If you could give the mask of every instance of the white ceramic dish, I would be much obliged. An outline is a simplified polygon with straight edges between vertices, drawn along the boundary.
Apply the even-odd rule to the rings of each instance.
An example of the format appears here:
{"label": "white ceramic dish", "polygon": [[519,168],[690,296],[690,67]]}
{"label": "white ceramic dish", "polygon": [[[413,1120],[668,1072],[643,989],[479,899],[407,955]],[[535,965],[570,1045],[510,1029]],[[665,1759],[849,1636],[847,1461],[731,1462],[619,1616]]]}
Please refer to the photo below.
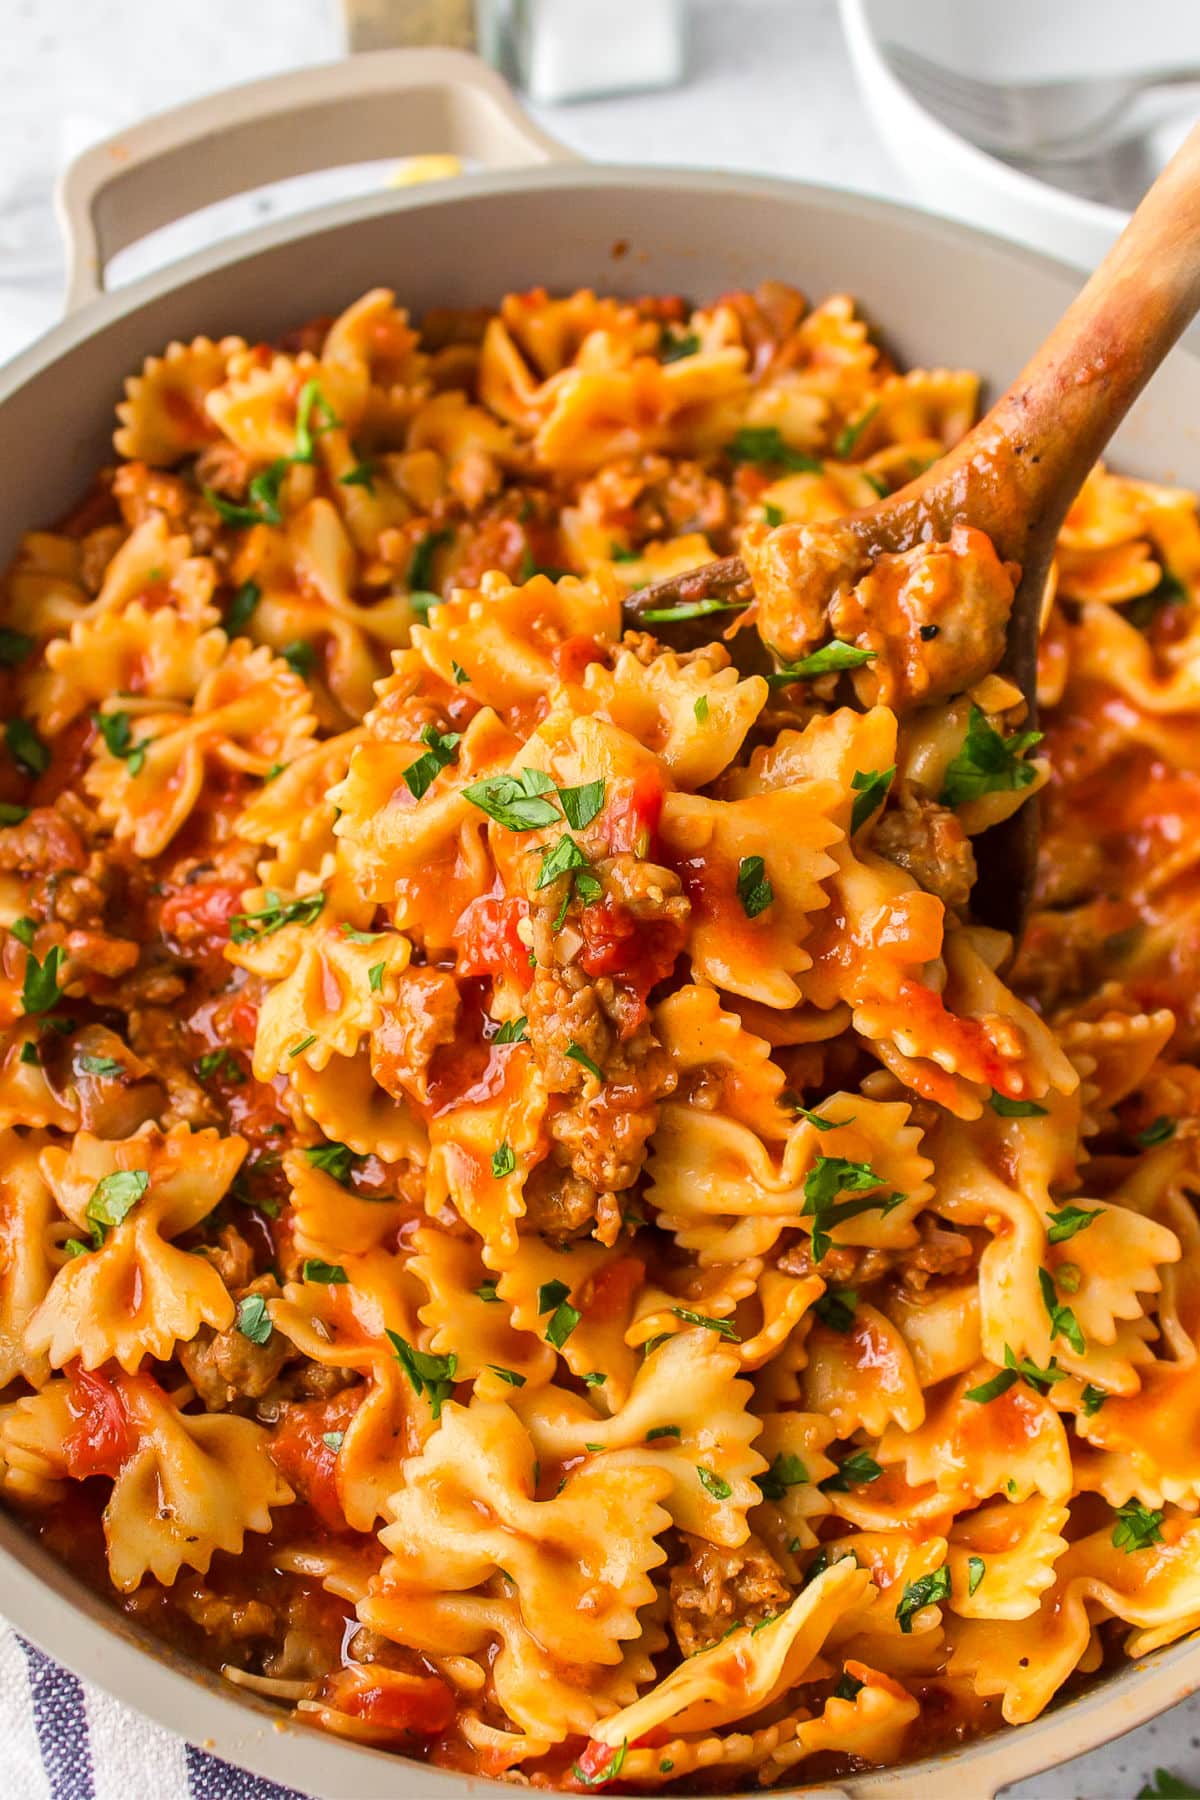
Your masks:
{"label": "white ceramic dish", "polygon": [[[614,293],[683,292],[699,298],[775,276],[814,294],[854,293],[903,361],[980,369],[993,392],[1008,382],[1080,285],[1073,270],[957,224],[839,191],[772,180],[689,171],[590,167],[567,160],[525,120],[500,82],[473,59],[449,52],[392,52],[264,81],[166,115],[90,151],[67,176],[62,206],[72,244],[74,314],[0,375],[0,464],[5,471],[0,560],[6,560],[20,531],[64,511],[109,454],[112,411],[124,375],[173,337],[233,332],[269,337],[389,281],[417,316],[434,303],[474,304],[541,281],[561,290],[588,284]],[[0,1612],[50,1655],[171,1730],[230,1761],[323,1800],[455,1800],[514,1791],[373,1751],[306,1729],[169,1651],[85,1587],[0,1510]],[[1200,1640],[1191,1640],[1122,1670],[1035,1722],[919,1764],[850,1776],[817,1792],[828,1800],[987,1800],[1002,1787],[1126,1732],[1200,1687]],[[101,290],[104,265],[118,249],[177,214],[240,190],[248,176],[267,181],[321,165],[448,149],[499,165],[504,171],[347,201],[261,228],[107,295]],[[1114,455],[1129,472],[1200,486],[1200,358],[1177,351],[1122,427]]]}
{"label": "white ceramic dish", "polygon": [[[839,0],[844,32],[863,98],[887,147],[912,182],[915,193],[931,209],[1002,234],[1088,269],[1095,265],[1128,219],[1127,211],[1079,198],[1055,185],[1020,172],[957,135],[921,105],[892,69],[881,47],[896,42],[946,66],[986,80],[1024,80],[1131,71],[1198,61],[1200,54],[1200,14],[1193,0],[1139,0],[1135,12],[1121,0],[1006,0],[1002,8],[951,0]],[[1154,137],[1165,162],[1175,135],[1168,128]]]}

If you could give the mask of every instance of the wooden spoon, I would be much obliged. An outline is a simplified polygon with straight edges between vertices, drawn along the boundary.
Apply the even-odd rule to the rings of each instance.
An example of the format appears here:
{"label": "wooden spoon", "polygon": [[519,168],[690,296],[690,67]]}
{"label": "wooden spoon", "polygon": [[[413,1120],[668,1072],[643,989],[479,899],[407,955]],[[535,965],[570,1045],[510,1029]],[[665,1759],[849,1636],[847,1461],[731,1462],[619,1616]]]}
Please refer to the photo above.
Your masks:
{"label": "wooden spoon", "polygon": [[[1123,233],[1041,348],[979,424],[929,470],[890,497],[839,521],[870,557],[948,538],[954,524],[967,523],[988,534],[1000,558],[1022,566],[1009,623],[1004,668],[1025,694],[1034,723],[1038,635],[1045,586],[1059,531],[1081,484],[1147,382],[1200,308],[1200,125],[1196,126],[1148,192]],[[1036,807],[1026,804],[1008,821],[975,840],[981,873],[972,902],[976,917],[1018,933],[1028,902],[1037,850]],[[625,604],[630,621],[639,626],[647,612],[708,597],[749,601],[754,597],[745,565],[733,556],[642,589]]]}

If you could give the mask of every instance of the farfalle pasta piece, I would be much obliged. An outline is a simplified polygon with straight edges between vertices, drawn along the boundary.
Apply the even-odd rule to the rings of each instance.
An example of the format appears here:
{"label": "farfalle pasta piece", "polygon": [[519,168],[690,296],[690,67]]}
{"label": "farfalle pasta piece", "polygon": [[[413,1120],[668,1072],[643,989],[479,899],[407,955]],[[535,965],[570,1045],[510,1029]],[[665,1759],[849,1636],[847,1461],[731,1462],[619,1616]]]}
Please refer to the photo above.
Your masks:
{"label": "farfalle pasta piece", "polygon": [[152,510],[130,533],[109,561],[97,596],[88,609],[88,617],[99,618],[120,610],[133,601],[153,601],[171,606],[185,616],[210,624],[216,572],[212,558],[193,556],[191,540],[185,533],[172,535],[164,514]]}
{"label": "farfalle pasta piece", "polygon": [[1003,1493],[1022,1501],[1037,1492],[1052,1502],[1066,1501],[1073,1488],[1070,1449],[1061,1418],[1049,1400],[1024,1381],[1017,1380],[992,1400],[968,1397],[988,1380],[987,1369],[976,1370],[978,1379],[964,1378],[957,1382],[930,1417],[916,1427],[889,1428],[882,1435],[876,1455],[882,1465],[903,1464],[908,1484],[915,1489],[930,1483],[961,1507]]}
{"label": "farfalle pasta piece", "polygon": [[692,983],[684,985],[666,998],[655,1011],[655,1029],[680,1076],[700,1071],[721,1083],[720,1111],[764,1138],[784,1137],[793,1122],[793,1113],[781,1103],[788,1082],[783,1069],[771,1059],[772,1045],[746,1028],[736,1013],[723,1009],[717,990]]}
{"label": "farfalle pasta piece", "polygon": [[1062,1534],[1070,1513],[1066,1504],[1037,1495],[1022,1501],[1001,1500],[958,1515],[949,1537],[947,1559],[951,1576],[948,1606],[961,1617],[972,1619],[1020,1620],[1037,1612],[1041,1595],[1055,1583],[1055,1565],[1068,1547]]}
{"label": "farfalle pasta piece", "polygon": [[24,1337],[26,1355],[47,1355],[56,1369],[77,1356],[85,1369],[94,1369],[111,1358],[132,1374],[145,1356],[166,1360],[177,1342],[191,1339],[203,1323],[224,1331],[233,1321],[235,1306],[212,1263],[176,1248],[169,1240],[201,1223],[220,1201],[245,1155],[245,1140],[209,1129],[194,1133],[181,1124],[164,1133],[152,1125],[123,1140],[105,1140],[80,1130],[69,1149],[50,1146],[41,1152],[40,1168],[60,1210],[89,1242],[94,1229],[100,1242],[71,1258],[58,1272],[48,1292],[27,1322]]}
{"label": "farfalle pasta piece", "polygon": [[115,694],[189,703],[225,656],[227,637],[215,624],[216,610],[189,616],[165,607],[148,610],[141,601],[132,601],[117,613],[79,619],[66,637],[51,641],[46,650],[46,671],[31,680],[31,698],[41,731],[53,737],[80,714]]}
{"label": "farfalle pasta piece", "polygon": [[114,446],[120,456],[166,468],[198,452],[219,435],[205,407],[207,395],[224,381],[231,357],[246,351],[244,340],[234,336],[215,341],[201,335],[187,343],[172,341],[161,356],[147,357],[140,375],[128,377],[125,383],[125,398],[117,407],[118,427],[113,436]]}
{"label": "farfalle pasta piece", "polygon": [[847,1558],[834,1564],[808,1585],[782,1614],[753,1632],[746,1627],[687,1660],[634,1703],[594,1728],[593,1738],[612,1747],[668,1727],[677,1733],[708,1730],[758,1713],[803,1680],[837,1622],[852,1617],[862,1603],[870,1584],[869,1574]]}
{"label": "farfalle pasta piece", "polygon": [[837,1474],[838,1464],[826,1453],[838,1434],[835,1424],[818,1413],[784,1411],[762,1414],[762,1430],[755,1446],[767,1464],[768,1474],[758,1482],[762,1498],[752,1511],[749,1525],[787,1567],[796,1553],[817,1547],[815,1523],[830,1514],[832,1502],[820,1484]]}
{"label": "farfalle pasta piece", "polygon": [[801,991],[794,977],[812,964],[804,946],[813,913],[829,904],[821,883],[836,867],[824,851],[838,840],[840,832],[829,816],[840,796],[832,783],[811,783],[729,803],[677,792],[666,796],[659,830],[671,854],[695,873],[686,886],[693,907],[690,952],[694,974],[728,991],[780,1009],[796,1004]]}
{"label": "farfalle pasta piece", "polygon": [[81,580],[81,547],[78,540],[55,532],[25,532],[19,540],[13,561],[3,577],[4,614],[8,627],[39,640],[67,630],[89,605],[89,596]]}
{"label": "farfalle pasta piece", "polygon": [[25,1345],[25,1328],[34,1310],[43,1301],[60,1262],[54,1230],[57,1221],[52,1193],[40,1170],[39,1158],[45,1139],[39,1135],[23,1136],[11,1130],[0,1131],[0,1391],[19,1377],[37,1389],[48,1381],[51,1367],[44,1351],[32,1352]]}
{"label": "farfalle pasta piece", "polygon": [[908,1348],[900,1331],[882,1313],[860,1301],[848,1331],[832,1329],[818,1321],[806,1339],[807,1365],[802,1379],[807,1409],[828,1416],[842,1439],[860,1430],[876,1438],[894,1423],[904,1430],[915,1430],[925,1419],[925,1401]]}
{"label": "farfalle pasta piece", "polygon": [[669,1339],[646,1358],[624,1403],[610,1417],[598,1417],[585,1400],[554,1387],[515,1394],[511,1403],[527,1428],[540,1460],[565,1463],[580,1455],[599,1456],[605,1469],[662,1469],[669,1472],[673,1484],[662,1500],[676,1526],[715,1543],[733,1546],[744,1543],[749,1531],[745,1513],[760,1497],[754,1479],[767,1465],[751,1444],[759,1431],[759,1422],[749,1410],[750,1384],[737,1379],[740,1359],[708,1331],[691,1329]]}
{"label": "farfalle pasta piece", "polygon": [[645,1273],[644,1263],[622,1243],[610,1248],[592,1240],[557,1246],[533,1234],[520,1237],[510,1252],[500,1254],[489,1244],[484,1251],[485,1262],[496,1272],[497,1293],[510,1311],[513,1326],[547,1342],[553,1316],[564,1303],[580,1316],[568,1333],[555,1329],[556,1347],[572,1374],[586,1383],[600,1408],[613,1412],[626,1401],[643,1354],[629,1344],[637,1290]]}
{"label": "farfalle pasta piece", "polygon": [[339,923],[318,921],[310,926],[290,925],[265,940],[231,947],[230,959],[258,972],[256,955],[260,942],[273,959],[287,951],[291,967],[275,981],[259,1008],[253,1066],[256,1079],[266,1082],[294,1065],[298,1043],[310,1069],[320,1073],[334,1056],[350,1058],[379,1025],[385,1006],[395,999],[398,981],[409,963],[411,947],[406,937],[396,932],[366,933],[344,931]]}
{"label": "farfalle pasta piece", "polygon": [[387,1565],[357,1608],[360,1621],[383,1636],[429,1654],[469,1656],[490,1667],[495,1693],[506,1714],[521,1730],[551,1743],[588,1732],[599,1718],[631,1702],[654,1672],[651,1654],[655,1636],[626,1643],[616,1663],[580,1665],[574,1657],[560,1662],[525,1624],[519,1602],[507,1582],[501,1594],[419,1592],[393,1582]]}
{"label": "farfalle pasta piece", "polygon": [[[392,1521],[380,1534],[390,1554],[383,1579],[422,1591],[460,1591],[475,1587],[498,1569],[506,1569],[515,1583],[523,1621],[550,1652],[566,1661],[611,1664],[620,1661],[620,1642],[638,1634],[637,1610],[654,1597],[648,1572],[666,1559],[656,1539],[670,1522],[660,1503],[672,1487],[669,1472],[651,1466],[611,1468],[599,1458],[570,1473],[564,1490],[552,1500],[535,1499],[534,1446],[517,1417],[505,1405],[475,1400],[468,1409],[450,1402],[421,1456],[407,1466],[405,1484],[388,1502]],[[483,1491],[489,1495],[488,1514],[482,1514],[473,1497]]]}
{"label": "farfalle pasta piece", "polygon": [[[493,1047],[479,1099],[465,1096],[452,1112],[439,1114],[430,1121],[430,1151],[426,1206],[432,1218],[448,1200],[463,1221],[483,1239],[495,1267],[499,1267],[517,1251],[517,1221],[525,1212],[523,1188],[531,1168],[545,1155],[548,1145],[545,1127],[547,1096],[543,1079],[526,1044],[510,1043]],[[511,1154],[504,1164],[496,1163],[497,1148],[507,1143]]]}
{"label": "farfalle pasta piece", "polygon": [[423,1168],[428,1161],[429,1143],[426,1128],[407,1102],[397,1100],[374,1079],[369,1051],[362,1050],[352,1057],[333,1056],[320,1071],[311,1069],[303,1050],[289,1063],[288,1084],[304,1112],[330,1141],[343,1143],[358,1156],[376,1155],[389,1164],[406,1163]]}
{"label": "farfalle pasta piece", "polygon": [[414,1455],[433,1426],[432,1410],[398,1362],[396,1340],[415,1348],[419,1337],[417,1311],[422,1289],[399,1258],[381,1249],[346,1259],[344,1281],[307,1279],[286,1285],[283,1298],[269,1301],[271,1323],[307,1357],[334,1370],[351,1369],[367,1378],[368,1386],[344,1426],[336,1450],[331,1447],[333,1516],[321,1509],[326,1523],[340,1528],[341,1518],[357,1532],[371,1531],[377,1518],[387,1516],[387,1502],[407,1458]]}
{"label": "farfalle pasta piece", "polygon": [[430,1331],[429,1348],[436,1355],[455,1354],[460,1378],[475,1380],[477,1392],[486,1399],[502,1399],[517,1385],[534,1390],[551,1380],[557,1361],[553,1347],[514,1325],[494,1278],[489,1278],[476,1240],[424,1226],[413,1235],[414,1254],[408,1267],[425,1288],[427,1297],[419,1312],[420,1321]]}
{"label": "farfalle pasta piece", "polygon": [[410,745],[372,740],[353,751],[347,776],[329,795],[341,812],[335,830],[364,893],[390,907],[395,924],[435,950],[453,945],[457,922],[469,904],[490,890],[495,875],[486,846],[486,816],[463,797],[462,788],[508,768],[518,744],[494,713],[486,709],[477,714],[462,737],[454,763],[442,771],[418,802],[405,781],[405,773],[425,752],[416,733]]}
{"label": "farfalle pasta piece", "polygon": [[[190,708],[138,709],[131,728],[134,754],[119,756],[100,743],[83,780],[103,821],[142,858],[159,855],[183,825],[200,798],[209,766],[264,777],[278,761],[285,763],[310,741],[313,725],[309,694],[303,682],[264,647],[253,649],[242,639],[231,644],[221,664],[203,679]],[[107,705],[101,711],[125,710]]]}
{"label": "farfalle pasta piece", "polygon": [[855,1757],[865,1763],[887,1765],[900,1759],[908,1730],[920,1713],[920,1703],[894,1678],[853,1659],[846,1664],[846,1674],[859,1685],[852,1700],[835,1693],[827,1699],[819,1717],[797,1724],[793,1742],[783,1742],[764,1763],[760,1780],[772,1781],[808,1756],[832,1753]]}
{"label": "farfalle pasta piece", "polygon": [[[76,1130],[79,1123],[78,1109],[70,1093],[58,1093],[50,1084],[37,1052],[38,1022],[35,1017],[17,1020],[4,1035],[0,1052],[0,1132],[20,1126],[42,1129],[48,1127],[69,1132]],[[14,984],[15,1005],[21,1004]]]}
{"label": "farfalle pasta piece", "polygon": [[484,576],[478,589],[458,588],[447,602],[431,610],[428,625],[415,627],[412,641],[430,668],[453,686],[455,662],[466,672],[470,693],[483,707],[491,707],[511,724],[528,721],[532,710],[540,708],[562,679],[555,654],[574,641],[593,639],[598,645],[616,643],[621,631],[620,597],[615,584],[567,577],[555,582],[540,574],[519,586],[494,571]]}
{"label": "farfalle pasta piece", "polygon": [[141,1376],[117,1385],[132,1444],[131,1454],[121,1463],[104,1516],[110,1574],[116,1588],[132,1592],[147,1573],[169,1586],[183,1566],[206,1572],[215,1553],[240,1554],[246,1532],[268,1532],[271,1527],[271,1509],[289,1503],[294,1495],[268,1455],[269,1433],[255,1422],[228,1414],[192,1416],[178,1411],[154,1383]]}
{"label": "farfalle pasta piece", "polygon": [[342,1256],[365,1256],[391,1242],[411,1211],[406,1199],[364,1198],[330,1174],[302,1150],[292,1150],[283,1157],[283,1170],[290,1188],[292,1230],[295,1246],[303,1255],[336,1264]]}
{"label": "farfalle pasta piece", "polygon": [[676,787],[693,790],[706,786],[732,762],[769,695],[767,684],[761,676],[742,677],[716,650],[686,662],[669,651],[644,664],[631,650],[619,653],[610,669],[599,661],[588,664],[583,683],[588,702],[659,757]]}

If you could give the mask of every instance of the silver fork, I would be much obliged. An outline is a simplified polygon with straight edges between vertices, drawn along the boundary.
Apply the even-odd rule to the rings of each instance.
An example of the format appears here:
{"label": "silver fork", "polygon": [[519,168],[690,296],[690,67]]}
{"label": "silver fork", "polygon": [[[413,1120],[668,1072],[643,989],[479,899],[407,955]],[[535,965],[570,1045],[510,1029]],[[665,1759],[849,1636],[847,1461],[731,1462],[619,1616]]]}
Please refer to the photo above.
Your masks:
{"label": "silver fork", "polygon": [[1050,161],[1086,156],[1113,135],[1122,117],[1139,95],[1152,89],[1200,83],[1200,64],[1123,76],[1102,76],[1028,82],[990,82],[964,75],[898,43],[883,46],[889,63],[917,100],[953,130],[982,148],[1028,161]]}

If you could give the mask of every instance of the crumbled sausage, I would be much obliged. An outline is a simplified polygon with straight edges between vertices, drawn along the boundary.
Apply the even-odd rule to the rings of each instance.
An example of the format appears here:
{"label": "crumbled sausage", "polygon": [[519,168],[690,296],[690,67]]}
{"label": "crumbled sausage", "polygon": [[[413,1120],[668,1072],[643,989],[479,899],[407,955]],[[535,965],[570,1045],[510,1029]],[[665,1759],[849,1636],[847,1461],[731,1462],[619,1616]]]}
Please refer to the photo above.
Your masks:
{"label": "crumbled sausage", "polygon": [[977,873],[972,844],[955,812],[923,796],[906,783],[900,786],[872,832],[871,847],[911,875],[921,888],[941,899],[946,906],[960,912],[966,910]]}
{"label": "crumbled sausage", "polygon": [[671,1624],[681,1653],[685,1658],[719,1641],[733,1625],[756,1624],[788,1606],[793,1596],[775,1559],[758,1538],[752,1535],[738,1548],[718,1546],[686,1533],[680,1533],[687,1555],[672,1568],[670,1578]]}

